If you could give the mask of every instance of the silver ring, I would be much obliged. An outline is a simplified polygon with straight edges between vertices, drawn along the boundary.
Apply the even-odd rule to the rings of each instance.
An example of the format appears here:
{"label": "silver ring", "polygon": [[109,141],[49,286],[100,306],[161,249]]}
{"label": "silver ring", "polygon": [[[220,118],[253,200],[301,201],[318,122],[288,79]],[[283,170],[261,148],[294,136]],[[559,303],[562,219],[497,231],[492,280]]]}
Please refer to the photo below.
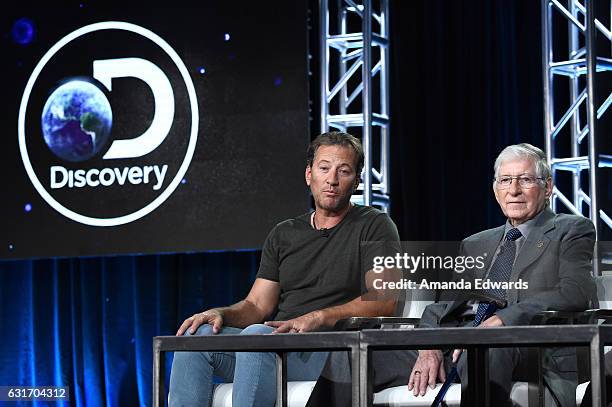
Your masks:
{"label": "silver ring", "polygon": [[415,371],[414,373],[415,375],[419,374],[420,376],[421,372],[422,371]]}

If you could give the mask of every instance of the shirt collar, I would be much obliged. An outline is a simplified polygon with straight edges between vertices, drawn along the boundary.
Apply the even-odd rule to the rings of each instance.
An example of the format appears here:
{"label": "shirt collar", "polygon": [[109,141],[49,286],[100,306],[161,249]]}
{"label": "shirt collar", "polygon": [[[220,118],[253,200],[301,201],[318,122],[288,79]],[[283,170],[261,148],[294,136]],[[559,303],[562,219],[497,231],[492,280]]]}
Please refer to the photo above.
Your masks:
{"label": "shirt collar", "polygon": [[[528,235],[533,228],[536,223],[537,219],[545,212],[545,209],[541,210],[536,216],[521,224],[515,227],[519,229],[519,230],[524,238],[527,238]],[[509,218],[505,225],[504,236],[506,236],[507,232],[514,227],[510,222]]]}

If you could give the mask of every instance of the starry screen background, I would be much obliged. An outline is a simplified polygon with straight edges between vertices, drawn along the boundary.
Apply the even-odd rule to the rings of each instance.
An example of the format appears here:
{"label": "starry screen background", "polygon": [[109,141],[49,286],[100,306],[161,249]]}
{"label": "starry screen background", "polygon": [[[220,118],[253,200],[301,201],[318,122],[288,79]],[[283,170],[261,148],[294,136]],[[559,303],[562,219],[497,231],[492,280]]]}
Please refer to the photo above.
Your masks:
{"label": "starry screen background", "polygon": [[[236,5],[221,1],[206,1],[196,7],[138,7],[115,9],[87,4],[48,8],[22,7],[3,14],[0,19],[3,60],[0,70],[5,78],[0,113],[2,126],[0,172],[4,193],[0,205],[0,258],[62,257],[141,253],[187,252],[260,248],[267,234],[276,223],[308,210],[308,191],[304,182],[305,151],[310,138],[307,24],[307,5],[305,1],[276,1],[267,2],[265,9],[249,2]],[[108,227],[97,227],[80,224],[59,214],[42,199],[28,178],[20,157],[17,139],[17,118],[22,95],[30,74],[44,53],[63,36],[82,26],[100,21],[126,21],[153,31],[171,45],[186,65],[195,87],[200,114],[198,140],[193,159],[184,180],[169,198],[151,214],[127,225]],[[110,99],[113,110],[113,132],[141,134],[152,114],[146,114],[148,104],[152,104],[145,85],[133,81],[133,86],[118,87]],[[65,52],[52,68],[60,77],[65,69],[67,77],[91,65],[91,58],[125,57],[131,50],[136,57],[142,52],[155,63],[155,52],[128,42],[120,43],[110,35],[105,42],[98,37],[84,52]],[[105,211],[99,200],[74,188],[62,197],[82,210]],[[139,199],[131,192],[114,187],[107,205],[121,206]],[[30,157],[40,157],[39,164],[50,154],[44,142],[34,140],[28,147]],[[30,98],[33,109],[42,104],[51,90],[40,84]],[[187,127],[188,114],[176,116],[173,125],[177,131]],[[185,92],[178,87],[175,96],[180,104]],[[155,154],[164,157],[163,143]],[[35,128],[40,124],[28,122],[25,127]],[[27,117],[40,121],[40,115],[32,114]],[[163,68],[167,61],[160,57],[159,65]]]}

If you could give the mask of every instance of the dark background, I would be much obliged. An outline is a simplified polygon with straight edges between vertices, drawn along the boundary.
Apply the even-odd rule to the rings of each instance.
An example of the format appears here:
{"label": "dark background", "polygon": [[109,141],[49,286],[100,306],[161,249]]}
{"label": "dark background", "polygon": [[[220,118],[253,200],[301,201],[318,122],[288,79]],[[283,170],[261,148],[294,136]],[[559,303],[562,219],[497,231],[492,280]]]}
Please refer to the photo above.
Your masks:
{"label": "dark background", "polygon": [[[543,148],[543,107],[541,54],[540,2],[531,0],[484,0],[465,2],[438,0],[409,1],[391,0],[392,212],[403,240],[457,240],[488,227],[498,226],[504,221],[491,191],[492,168],[495,157],[505,145],[526,141]],[[0,263],[0,330],[4,335],[0,352],[0,384],[52,384],[69,386],[78,406],[151,404],[151,336],[173,334],[181,320],[203,309],[236,301],[246,294],[258,268],[259,252],[210,253],[111,257],[84,259],[57,259]],[[603,188],[602,202],[610,202],[610,187]],[[252,20],[250,34],[257,37],[259,26]],[[260,43],[260,50],[277,47],[276,43]],[[271,8],[268,12],[279,20],[284,17]],[[313,125],[311,136],[319,126]]]}
{"label": "dark background", "polygon": [[[91,4],[39,8],[26,6],[1,15],[0,26],[3,31],[2,71],[5,79],[0,117],[4,130],[1,144],[4,157],[0,162],[0,181],[11,195],[0,201],[0,258],[65,257],[139,253],[197,252],[209,250],[251,249],[261,247],[268,232],[279,221],[308,209],[309,201],[303,178],[306,149],[310,134],[308,124],[307,7],[304,1],[272,1],[267,6],[283,15],[282,19],[256,4],[246,3],[239,7],[224,1],[209,1],[197,7],[114,7]],[[30,182],[20,158],[16,134],[18,107],[28,78],[43,54],[61,38],[79,27],[95,22],[114,20],[130,22],[151,30],[171,45],[183,60],[194,83],[199,107],[199,131],[196,150],[184,180],[162,205],[146,216],[128,224],[110,227],[88,226],[64,217],[43,200]],[[169,57],[151,41],[131,32],[106,30],[85,35],[64,46],[43,69],[33,89],[26,118],[26,137],[30,158],[42,183],[53,196],[70,209],[87,216],[109,218],[128,214],[143,207],[161,193],[173,178],[183,160],[190,129],[191,116],[184,82]],[[48,95],[65,78],[91,76],[93,59],[140,57],[156,63],[169,78],[173,87],[176,107],[173,127],[163,144],[144,157],[114,160],[100,159],[110,145],[89,161],[72,163],[58,159],[45,144],[41,135],[40,114]],[[153,191],[151,185],[48,189],[48,174],[50,165],[61,165],[70,169],[155,165],[170,165],[161,190]],[[113,79],[113,92],[106,92],[113,110],[113,128],[110,139],[127,139],[140,135],[151,124],[153,107],[151,92],[142,81],[132,78]],[[29,46],[13,43],[10,31],[15,20],[25,16],[35,23],[36,37]],[[26,204],[31,204],[32,211],[24,211]]]}

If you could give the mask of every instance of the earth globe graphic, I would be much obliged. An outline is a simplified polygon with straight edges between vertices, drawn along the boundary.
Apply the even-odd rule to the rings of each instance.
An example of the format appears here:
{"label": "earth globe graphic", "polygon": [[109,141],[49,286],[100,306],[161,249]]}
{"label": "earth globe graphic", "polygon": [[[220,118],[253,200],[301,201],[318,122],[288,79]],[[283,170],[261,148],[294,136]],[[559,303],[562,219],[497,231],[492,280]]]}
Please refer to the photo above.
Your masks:
{"label": "earth globe graphic", "polygon": [[94,156],[103,149],[109,138],[112,125],[112,112],[110,104],[104,93],[92,83],[82,80],[73,80],[60,86],[51,93],[44,106],[41,119],[42,130],[46,144],[55,155],[62,159],[73,162],[84,161]]}

